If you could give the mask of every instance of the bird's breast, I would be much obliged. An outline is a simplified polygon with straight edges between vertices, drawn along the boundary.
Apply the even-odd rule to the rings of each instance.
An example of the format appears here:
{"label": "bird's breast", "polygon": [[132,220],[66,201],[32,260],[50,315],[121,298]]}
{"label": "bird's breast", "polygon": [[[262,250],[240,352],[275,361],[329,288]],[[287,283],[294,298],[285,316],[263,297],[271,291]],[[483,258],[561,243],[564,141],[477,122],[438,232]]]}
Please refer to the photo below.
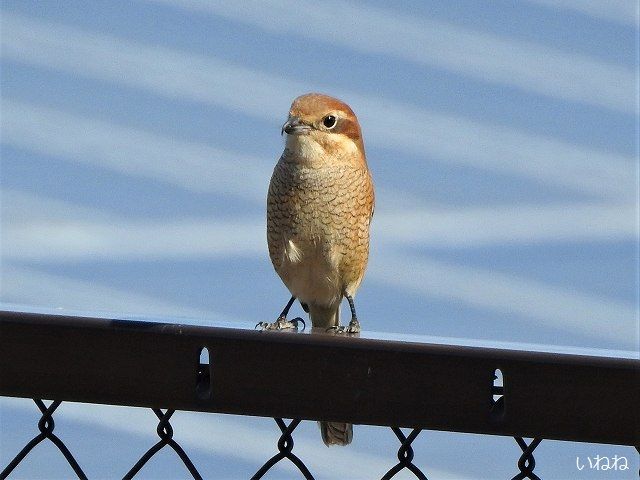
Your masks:
{"label": "bird's breast", "polygon": [[372,188],[368,171],[348,165],[342,165],[314,168],[281,160],[274,170],[269,190],[267,212],[267,229],[270,255],[276,269],[293,294],[301,298],[335,298],[345,286],[345,264],[354,265],[356,272],[349,277],[361,278],[368,253],[369,227],[372,204]]}

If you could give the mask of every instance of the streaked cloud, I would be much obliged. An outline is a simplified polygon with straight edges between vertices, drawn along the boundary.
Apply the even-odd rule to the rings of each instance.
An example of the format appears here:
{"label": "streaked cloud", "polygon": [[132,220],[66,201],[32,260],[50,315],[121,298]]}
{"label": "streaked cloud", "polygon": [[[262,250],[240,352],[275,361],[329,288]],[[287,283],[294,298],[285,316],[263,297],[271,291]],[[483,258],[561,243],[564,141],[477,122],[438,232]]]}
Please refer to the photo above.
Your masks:
{"label": "streaked cloud", "polygon": [[55,200],[25,193],[19,190],[3,189],[1,193],[2,203],[2,258],[11,261],[31,262],[38,261],[47,263],[109,260],[135,260],[213,258],[224,258],[230,256],[262,256],[267,259],[265,216],[261,215],[227,219],[217,218],[213,215],[207,218],[181,218],[172,220],[132,219],[107,213],[102,210],[83,207],[70,202]]}
{"label": "streaked cloud", "polygon": [[111,82],[116,84],[140,88],[168,97],[220,106],[244,113],[256,118],[271,120],[281,123],[286,114],[291,92],[301,91],[303,84],[274,77],[213,58],[172,49],[135,43],[115,37],[86,31],[7,12],[2,12],[2,58]]}
{"label": "streaked cloud", "polygon": [[[107,36],[95,34],[6,13],[3,18],[2,55],[5,59],[73,73],[151,91],[167,97],[206,103],[279,124],[294,92],[299,93],[309,90],[310,86],[214,59],[163,48],[146,46]],[[635,161],[633,157],[594,150],[560,140],[523,132],[507,127],[476,122],[460,117],[426,111],[376,98],[367,97],[351,92],[334,92],[349,100],[360,114],[368,144],[413,154],[421,158],[511,174],[600,196],[615,197],[632,202],[636,192]],[[54,118],[45,112],[30,121],[28,117],[22,120],[16,135],[28,136],[39,121]],[[328,90],[318,84],[316,90]],[[13,138],[24,143],[30,140]]]}
{"label": "streaked cloud", "polygon": [[2,143],[42,155],[58,157],[115,171],[119,173],[136,177],[143,177],[169,183],[191,191],[202,192],[215,192],[231,196],[238,196],[263,204],[272,168],[272,160],[261,160],[241,153],[225,151],[205,144],[182,141],[85,117],[80,117],[44,107],[12,101],[5,98],[2,102]]}
{"label": "streaked cloud", "polygon": [[1,225],[5,228],[0,231],[3,235],[8,227],[30,223],[49,223],[53,224],[71,220],[91,219],[95,221],[112,222],[122,219],[117,215],[111,214],[107,210],[88,206],[69,201],[56,199],[35,192],[11,188],[4,186],[0,190],[0,217]]}
{"label": "streaked cloud", "polygon": [[411,291],[420,296],[438,298],[453,302],[460,302],[499,313],[501,318],[520,317],[529,318],[539,329],[541,325],[612,341],[622,348],[637,349],[639,334],[638,313],[635,305],[621,302],[551,286],[521,277],[489,270],[449,264],[427,258],[397,253],[388,249],[372,258],[367,274],[369,278],[381,283],[394,286],[404,291]]}
{"label": "streaked cloud", "polygon": [[562,10],[575,12],[603,20],[611,21],[625,25],[638,28],[638,2],[634,0],[528,0],[529,2],[541,5],[557,10]]}
{"label": "streaked cloud", "polygon": [[361,96],[345,94],[343,98],[351,98],[358,111],[367,113],[361,120],[368,143],[448,164],[455,164],[532,179],[543,184],[562,187],[600,197],[614,198],[628,202],[634,201],[637,184],[635,173],[636,160],[631,156],[619,155],[588,148],[545,136],[527,133],[507,127],[471,121],[461,117],[431,112]]}
{"label": "streaked cloud", "polygon": [[[336,45],[362,53],[389,55],[419,64],[451,71],[478,79],[560,99],[589,104],[633,114],[636,110],[633,102],[635,81],[633,69],[566,52],[550,47],[469,29],[421,17],[411,16],[389,9],[336,0],[317,2],[310,0],[284,0],[232,2],[212,2],[205,0],[153,0],[194,11],[218,15],[281,34],[292,34]],[[592,2],[576,1],[561,2],[565,8],[574,8],[600,15],[607,15],[608,2],[598,7]],[[614,3],[610,16],[620,19],[630,10],[620,1]],[[589,4],[581,7],[579,3]]]}
{"label": "streaked cloud", "polygon": [[112,260],[169,260],[207,258],[220,258],[262,255],[267,258],[264,221],[262,216],[251,220],[178,220],[166,222],[120,220],[116,222],[75,221],[70,220],[55,222],[47,221],[5,226],[3,254],[7,259],[18,259],[22,261],[62,262]]}
{"label": "streaked cloud", "polygon": [[389,243],[426,246],[438,248],[456,248],[526,244],[538,244],[547,242],[602,241],[638,241],[638,233],[636,221],[638,210],[635,204],[605,204],[569,203],[545,205],[503,205],[454,209],[419,208],[377,213],[372,224],[373,237]]}
{"label": "streaked cloud", "polygon": [[225,322],[238,321],[237,319],[210,311],[172,303],[160,298],[131,292],[124,287],[120,288],[102,285],[98,282],[74,279],[61,275],[47,273],[37,269],[15,265],[8,258],[4,258],[0,274],[0,298],[2,302],[8,304],[27,305],[31,307],[46,307],[62,314],[75,311],[90,312],[97,316],[116,315],[120,317],[128,315],[170,317],[175,320],[179,317],[186,317],[214,325],[216,320]]}

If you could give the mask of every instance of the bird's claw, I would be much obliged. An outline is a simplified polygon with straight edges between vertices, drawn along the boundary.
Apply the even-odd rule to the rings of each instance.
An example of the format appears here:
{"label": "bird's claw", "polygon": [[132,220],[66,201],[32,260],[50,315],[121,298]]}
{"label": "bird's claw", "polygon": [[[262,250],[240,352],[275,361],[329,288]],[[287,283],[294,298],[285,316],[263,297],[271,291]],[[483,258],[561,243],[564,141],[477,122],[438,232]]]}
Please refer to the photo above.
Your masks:
{"label": "bird's claw", "polygon": [[361,328],[359,322],[357,318],[353,318],[347,326],[340,326],[340,325],[329,327],[326,332],[332,332],[338,334],[348,334],[352,335],[357,334],[361,332]]}
{"label": "bird's claw", "polygon": [[287,320],[286,317],[280,317],[274,322],[261,322],[257,323],[254,329],[267,330],[293,330],[297,331],[301,322],[303,331],[306,327],[306,323],[302,318],[298,317],[291,320]]}

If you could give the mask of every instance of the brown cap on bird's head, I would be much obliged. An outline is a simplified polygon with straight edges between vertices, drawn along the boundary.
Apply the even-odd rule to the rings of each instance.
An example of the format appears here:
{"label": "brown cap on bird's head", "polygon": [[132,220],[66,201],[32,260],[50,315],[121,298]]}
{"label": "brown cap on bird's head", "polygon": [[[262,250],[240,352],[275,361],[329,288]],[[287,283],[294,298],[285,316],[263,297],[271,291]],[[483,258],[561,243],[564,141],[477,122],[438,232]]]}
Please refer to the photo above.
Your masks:
{"label": "brown cap on bird's head", "polygon": [[289,113],[289,119],[283,127],[283,132],[288,134],[309,133],[313,131],[341,135],[345,136],[354,142],[364,157],[364,145],[358,120],[352,109],[345,103],[340,100],[330,96],[318,93],[310,93],[298,97],[293,101]]}

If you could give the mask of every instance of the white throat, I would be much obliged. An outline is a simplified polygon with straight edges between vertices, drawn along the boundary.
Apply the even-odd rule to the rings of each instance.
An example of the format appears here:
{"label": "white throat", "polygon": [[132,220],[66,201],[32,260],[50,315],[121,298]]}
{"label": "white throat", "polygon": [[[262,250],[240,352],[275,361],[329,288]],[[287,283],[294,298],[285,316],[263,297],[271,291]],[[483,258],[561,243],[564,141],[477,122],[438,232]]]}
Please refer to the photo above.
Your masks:
{"label": "white throat", "polygon": [[331,152],[327,152],[323,146],[315,139],[313,135],[306,135],[287,135],[285,147],[285,152],[286,156],[294,157],[297,161],[307,163],[316,163],[324,158],[328,155],[333,155],[335,161],[348,161],[361,154],[356,144],[349,138],[343,135],[337,135]]}
{"label": "white throat", "polygon": [[323,147],[310,135],[306,135],[287,135],[285,149],[289,151],[290,155],[292,155],[303,161],[312,162],[323,157],[326,153]]}

